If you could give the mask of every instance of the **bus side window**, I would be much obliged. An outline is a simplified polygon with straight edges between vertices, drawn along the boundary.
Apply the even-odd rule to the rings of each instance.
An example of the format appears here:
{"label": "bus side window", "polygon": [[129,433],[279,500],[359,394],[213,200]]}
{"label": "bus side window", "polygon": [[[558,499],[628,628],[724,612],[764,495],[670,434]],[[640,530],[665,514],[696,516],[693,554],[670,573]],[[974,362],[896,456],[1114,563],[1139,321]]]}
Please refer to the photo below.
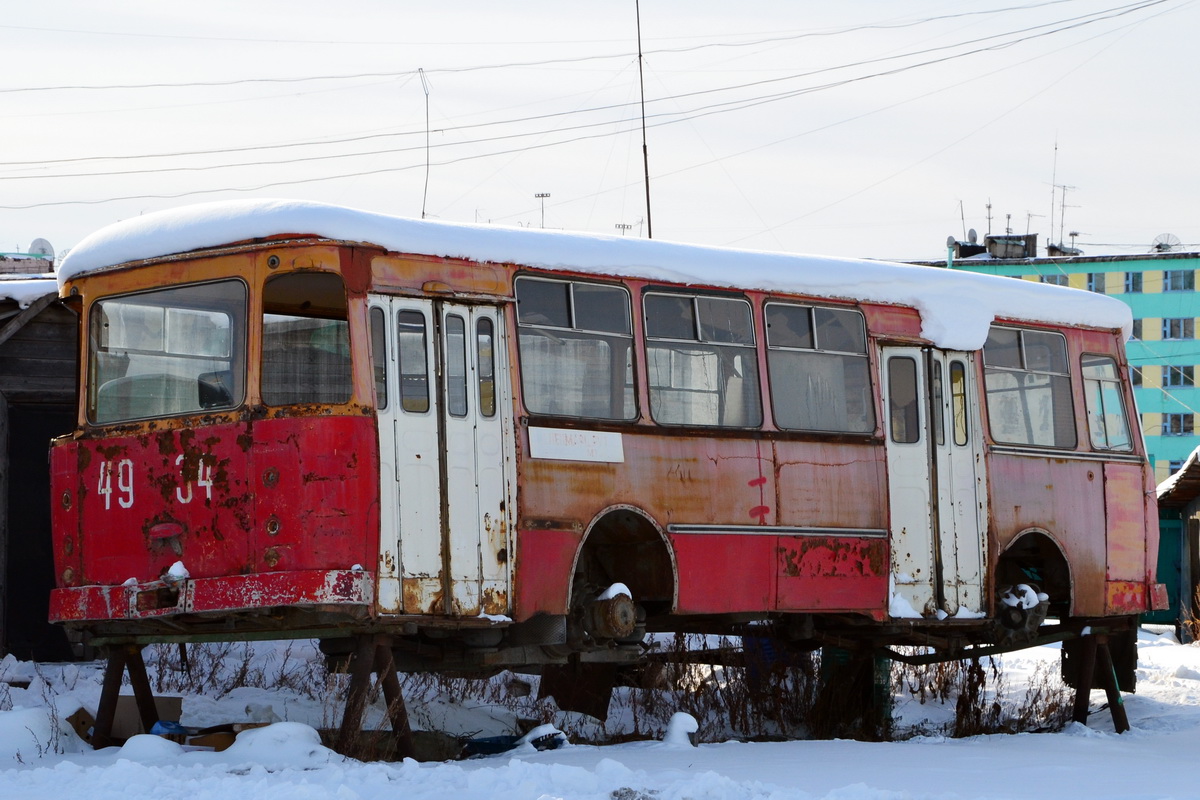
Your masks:
{"label": "bus side window", "polygon": [[776,424],[782,429],[858,433],[874,432],[876,418],[866,345],[867,340],[864,316],[855,309],[838,309],[769,302],[764,306],[770,395]]}
{"label": "bus side window", "polygon": [[346,295],[341,277],[335,273],[313,272],[296,272],[277,276],[265,282],[263,293],[262,379],[261,391],[263,402],[273,406],[306,403],[344,403],[350,400],[352,382]]}
{"label": "bus side window", "polygon": [[1010,328],[992,327],[983,349],[986,399],[991,436],[999,443],[1066,448],[1076,447],[1075,422],[1065,337],[1061,333]]}
{"label": "bus side window", "polygon": [[629,293],[621,286],[520,276],[515,280],[518,326],[518,348],[523,401],[529,413],[571,417],[629,421],[637,417],[633,379],[633,347]]}
{"label": "bus side window", "polygon": [[652,417],[660,424],[738,427],[758,427],[762,421],[756,351],[750,303],[742,299],[648,292],[644,298],[646,329],[646,353]]}
{"label": "bus side window", "polygon": [[1082,371],[1084,382],[1088,427],[1093,448],[1107,450],[1129,450],[1133,448],[1123,404],[1120,379],[1114,358],[1085,354],[1082,358]]}

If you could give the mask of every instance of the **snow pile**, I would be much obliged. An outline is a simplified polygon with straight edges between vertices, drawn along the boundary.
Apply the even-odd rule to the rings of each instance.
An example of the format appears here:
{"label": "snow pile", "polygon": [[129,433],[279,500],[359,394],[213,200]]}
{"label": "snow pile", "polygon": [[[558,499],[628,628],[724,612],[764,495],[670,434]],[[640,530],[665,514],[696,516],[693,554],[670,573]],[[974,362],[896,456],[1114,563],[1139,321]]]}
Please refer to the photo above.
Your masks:
{"label": "snow pile", "polygon": [[914,307],[921,313],[923,336],[948,349],[977,350],[985,343],[988,327],[996,317],[1094,326],[1132,333],[1130,307],[1110,297],[1061,287],[947,269],[861,260],[742,251],[622,237],[415,220],[312,202],[280,200],[244,200],[202,204],[126,219],[86,237],[58,267],[60,284],[87,272],[137,260],[187,252],[201,248],[286,234],[309,234],[337,240],[375,244],[395,252],[421,253],[483,262],[514,263],[543,268],[566,268],[598,274],[712,286],[795,292],[823,298],[855,299]]}
{"label": "snow pile", "polygon": [[[61,722],[80,699],[95,707],[102,665],[29,665],[7,658],[0,665],[0,693],[0,796],[25,800],[60,800],[63,796],[133,798],[186,797],[190,800],[229,800],[234,797],[437,800],[514,800],[530,798],[586,798],[590,800],[727,800],[949,798],[969,797],[1056,800],[1063,798],[1197,797],[1195,779],[1187,769],[1162,766],[1189,764],[1200,729],[1200,647],[1180,645],[1171,634],[1141,633],[1137,694],[1124,696],[1133,731],[1115,735],[1100,690],[1092,694],[1089,726],[1073,724],[1059,734],[990,735],[959,740],[933,735],[888,744],[839,740],[689,745],[687,735],[697,721],[684,714],[673,720],[664,742],[636,742],[606,747],[575,745],[548,750],[525,745],[499,755],[445,763],[363,763],[341,757],[322,745],[313,726],[321,724],[321,706],[302,707],[281,691],[271,704],[285,716],[304,717],[242,732],[230,749],[220,753],[185,747],[154,736],[134,736],[123,746],[91,751]],[[1046,646],[1004,656],[1005,679],[1018,689],[1058,663],[1058,647]],[[910,725],[953,713],[953,704],[919,703],[898,698],[897,720]],[[183,722],[208,725],[212,700],[186,696]],[[261,690],[239,690],[228,701],[233,706],[268,700]],[[50,705],[49,682],[72,689]],[[560,735],[558,726],[532,730],[528,738]]]}

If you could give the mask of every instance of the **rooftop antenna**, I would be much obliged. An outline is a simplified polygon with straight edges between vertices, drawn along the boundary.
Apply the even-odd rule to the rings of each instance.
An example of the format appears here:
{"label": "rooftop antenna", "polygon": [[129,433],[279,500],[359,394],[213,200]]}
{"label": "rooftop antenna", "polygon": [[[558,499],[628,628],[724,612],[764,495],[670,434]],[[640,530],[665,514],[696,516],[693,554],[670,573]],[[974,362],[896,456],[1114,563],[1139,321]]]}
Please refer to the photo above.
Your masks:
{"label": "rooftop antenna", "polygon": [[986,215],[988,226],[986,235],[991,236],[992,210],[992,204],[989,197],[989,200],[986,205],[987,217]]}
{"label": "rooftop antenna", "polygon": [[1067,190],[1078,188],[1074,186],[1060,185],[1057,187],[1062,190],[1061,197],[1061,208],[1059,218],[1059,237],[1058,242],[1061,248],[1063,240],[1063,232],[1065,220],[1066,196]]}
{"label": "rooftop antenna", "polygon": [[[1057,185],[1056,180],[1057,158],[1058,150],[1057,134],[1055,136],[1052,169],[1050,216],[1049,238],[1052,238],[1055,225],[1055,206]],[[1059,244],[1061,247],[1061,234]]]}
{"label": "rooftop antenna", "polygon": [[1180,246],[1181,243],[1178,237],[1169,233],[1164,233],[1155,237],[1151,246],[1153,251],[1158,252],[1169,252]]}
{"label": "rooftop antenna", "polygon": [[651,209],[650,196],[650,186],[648,164],[648,152],[646,136],[645,113],[645,100],[643,66],[643,58],[640,19],[640,0],[635,0],[635,11],[637,23],[639,80],[641,99],[641,120],[643,143],[643,157],[645,182],[647,238],[652,239]]}
{"label": "rooftop antenna", "polygon": [[430,136],[429,105],[430,87],[423,69],[419,67],[418,71],[425,97],[425,111],[426,133],[425,153],[426,157],[424,190],[423,194],[421,218],[426,219],[426,205],[429,181],[430,165]]}
{"label": "rooftop antenna", "polygon": [[960,207],[960,216],[962,223],[963,228],[964,238],[966,237],[966,232],[965,213],[963,205],[963,201],[960,199],[959,203]]}

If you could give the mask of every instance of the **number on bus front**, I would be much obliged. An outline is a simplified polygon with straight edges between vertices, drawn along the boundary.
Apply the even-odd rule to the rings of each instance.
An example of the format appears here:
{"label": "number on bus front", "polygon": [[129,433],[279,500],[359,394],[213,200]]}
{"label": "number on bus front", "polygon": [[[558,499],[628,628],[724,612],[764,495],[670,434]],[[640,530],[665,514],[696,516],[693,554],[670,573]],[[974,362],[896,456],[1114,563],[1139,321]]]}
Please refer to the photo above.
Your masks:
{"label": "number on bus front", "polygon": [[[131,459],[123,459],[115,463],[117,475],[115,492],[119,506],[126,509],[131,508],[134,502],[133,469],[133,463]],[[100,464],[100,474],[97,492],[104,497],[105,509],[110,510],[114,493],[113,480],[113,462],[103,460]]]}

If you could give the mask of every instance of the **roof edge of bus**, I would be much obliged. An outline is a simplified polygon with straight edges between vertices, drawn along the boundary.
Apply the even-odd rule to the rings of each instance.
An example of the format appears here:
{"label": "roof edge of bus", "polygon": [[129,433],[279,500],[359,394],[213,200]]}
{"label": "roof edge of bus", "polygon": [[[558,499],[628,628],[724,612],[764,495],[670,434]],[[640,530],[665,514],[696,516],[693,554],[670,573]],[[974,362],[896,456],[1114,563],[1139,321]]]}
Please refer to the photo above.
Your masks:
{"label": "roof edge of bus", "polygon": [[946,349],[975,350],[983,346],[991,322],[998,317],[1132,332],[1132,315],[1129,307],[1114,298],[1074,289],[942,268],[857,259],[763,252],[617,236],[413,219],[308,201],[252,199],[199,204],[148,214],[117,222],[84,238],[59,265],[59,287],[82,274],[122,267],[157,258],[231,246],[235,242],[259,242],[296,231],[309,231],[312,238],[376,246],[391,252],[421,254],[485,263],[511,264],[690,285],[708,285],[914,307],[921,315],[923,337]]}
{"label": "roof edge of bus", "polygon": [[169,252],[107,264],[84,270],[73,270],[68,273],[60,269],[56,275],[60,288],[65,287],[80,276],[104,272],[121,270],[200,257],[209,257],[249,251],[294,246],[322,245],[345,246],[374,249],[386,252],[385,246],[368,242],[340,239],[309,233],[280,233],[268,236],[228,242],[216,245],[204,245],[174,252]]}

